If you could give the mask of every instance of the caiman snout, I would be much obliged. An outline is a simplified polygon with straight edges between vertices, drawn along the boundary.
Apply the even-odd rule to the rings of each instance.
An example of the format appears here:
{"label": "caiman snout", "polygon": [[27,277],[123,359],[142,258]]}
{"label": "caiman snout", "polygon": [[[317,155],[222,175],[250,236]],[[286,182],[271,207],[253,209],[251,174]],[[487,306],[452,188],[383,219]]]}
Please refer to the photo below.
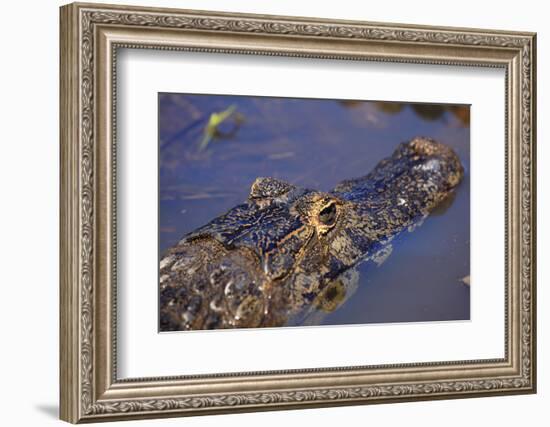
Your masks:
{"label": "caiman snout", "polygon": [[434,175],[442,177],[444,182],[446,182],[449,190],[458,185],[463,176],[463,168],[459,158],[455,152],[451,148],[432,139],[422,137],[418,137],[409,142],[410,147],[421,157],[425,159],[424,166],[424,170],[428,172],[436,172]]}

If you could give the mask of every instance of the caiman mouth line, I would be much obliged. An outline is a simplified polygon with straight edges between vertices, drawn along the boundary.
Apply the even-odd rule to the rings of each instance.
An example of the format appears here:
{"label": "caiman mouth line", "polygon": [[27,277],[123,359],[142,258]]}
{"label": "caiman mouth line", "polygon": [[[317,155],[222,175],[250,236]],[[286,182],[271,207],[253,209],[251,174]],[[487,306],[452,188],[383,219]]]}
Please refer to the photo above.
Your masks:
{"label": "caiman mouth line", "polygon": [[389,255],[387,243],[403,231],[410,230],[453,193],[463,177],[463,167],[452,149],[429,138],[417,138],[399,145],[391,156],[383,160],[367,175],[342,182],[327,193],[297,187],[289,183],[274,178],[258,178],[252,185],[249,197],[246,201],[186,236],[165,254],[160,263],[160,331],[277,326],[293,324],[309,315],[317,316],[336,309],[343,303],[357,285],[358,275],[352,272],[358,263],[371,260],[378,263]]}

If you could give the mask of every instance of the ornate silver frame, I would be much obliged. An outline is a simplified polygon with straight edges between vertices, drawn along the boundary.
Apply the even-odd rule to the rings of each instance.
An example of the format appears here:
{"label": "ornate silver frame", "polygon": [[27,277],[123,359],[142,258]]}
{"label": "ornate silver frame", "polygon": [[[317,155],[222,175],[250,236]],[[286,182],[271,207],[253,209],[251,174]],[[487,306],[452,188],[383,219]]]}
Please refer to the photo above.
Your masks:
{"label": "ornate silver frame", "polygon": [[[272,16],[234,14],[91,4],[73,4],[61,7],[61,70],[60,93],[61,179],[60,381],[61,385],[61,419],[74,423],[82,422],[296,408],[527,393],[536,391],[535,288],[536,273],[535,68],[536,37],[531,33],[432,27]],[[506,260],[505,355],[503,359],[301,370],[167,378],[117,380],[115,324],[116,312],[115,154],[115,75],[116,51],[120,47],[360,60],[500,67],[506,70],[506,177]]]}

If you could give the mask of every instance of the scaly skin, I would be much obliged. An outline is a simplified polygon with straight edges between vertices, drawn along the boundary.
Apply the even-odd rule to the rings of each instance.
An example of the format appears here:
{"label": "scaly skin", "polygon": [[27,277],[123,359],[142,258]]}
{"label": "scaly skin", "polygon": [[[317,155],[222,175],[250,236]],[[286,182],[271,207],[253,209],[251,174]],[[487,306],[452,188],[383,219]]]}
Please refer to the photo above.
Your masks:
{"label": "scaly skin", "polygon": [[409,142],[400,144],[391,157],[383,160],[366,176],[342,182],[332,191],[327,193],[296,187],[291,184],[271,178],[257,178],[247,200],[204,226],[187,235],[176,245],[167,251],[160,262],[160,331],[281,326],[294,323],[312,313],[330,312],[340,306],[357,284],[357,274],[353,268],[361,261],[378,260],[388,253],[389,243],[396,235],[416,224],[450,194],[463,178],[463,168],[456,154],[448,147],[427,138],[416,138]]}

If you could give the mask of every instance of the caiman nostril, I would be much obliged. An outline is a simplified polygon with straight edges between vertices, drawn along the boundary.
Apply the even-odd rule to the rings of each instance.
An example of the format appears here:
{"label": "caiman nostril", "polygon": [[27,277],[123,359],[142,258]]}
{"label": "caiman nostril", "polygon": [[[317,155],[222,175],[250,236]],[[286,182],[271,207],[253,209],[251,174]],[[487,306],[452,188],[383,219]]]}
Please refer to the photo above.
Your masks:
{"label": "caiman nostril", "polygon": [[449,148],[429,138],[417,137],[410,141],[409,145],[417,154],[425,156],[431,156]]}

